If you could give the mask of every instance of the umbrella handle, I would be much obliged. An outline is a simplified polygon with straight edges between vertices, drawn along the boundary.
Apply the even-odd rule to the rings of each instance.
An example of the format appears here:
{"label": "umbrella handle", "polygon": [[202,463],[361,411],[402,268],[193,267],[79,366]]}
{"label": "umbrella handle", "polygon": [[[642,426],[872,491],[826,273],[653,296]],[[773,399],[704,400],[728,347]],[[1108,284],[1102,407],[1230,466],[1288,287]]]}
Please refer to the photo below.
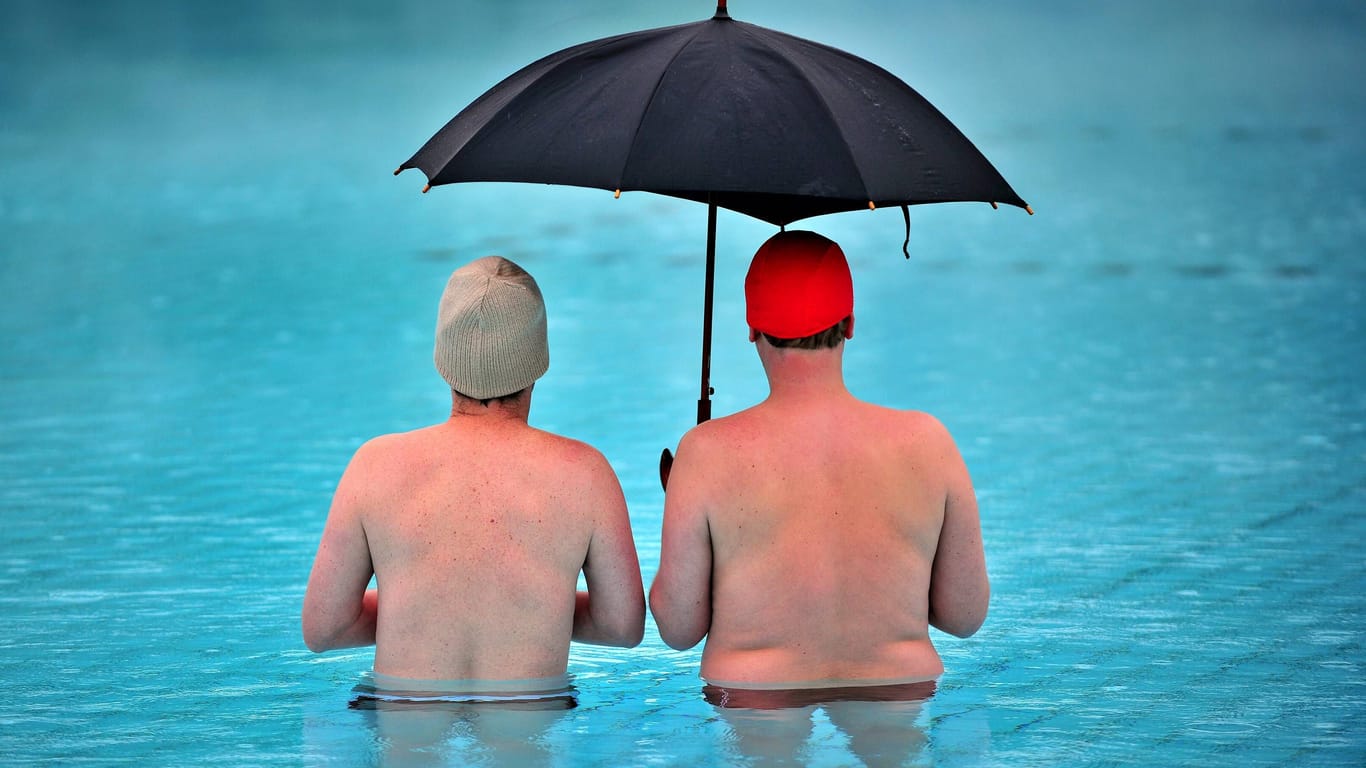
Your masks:
{"label": "umbrella handle", "polygon": [[661,453],[659,468],[659,473],[662,490],[667,491],[667,484],[671,471],[673,460],[673,456],[670,450],[666,448]]}

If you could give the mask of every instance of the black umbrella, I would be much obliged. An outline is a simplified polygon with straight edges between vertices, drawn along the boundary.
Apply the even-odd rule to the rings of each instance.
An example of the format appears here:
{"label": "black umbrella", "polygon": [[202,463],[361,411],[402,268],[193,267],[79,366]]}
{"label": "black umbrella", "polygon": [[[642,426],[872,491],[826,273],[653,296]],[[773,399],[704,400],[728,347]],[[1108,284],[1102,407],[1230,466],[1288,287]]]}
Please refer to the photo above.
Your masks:
{"label": "black umbrella", "polygon": [[699,422],[710,418],[710,352],[717,206],[780,225],[819,214],[886,206],[905,205],[972,200],[1029,208],[971,142],[932,105],[902,81],[876,65],[832,47],[732,19],[722,0],[711,20],[626,34],[581,44],[550,55],[511,75],[461,111],[396,171],[421,168],[431,186],[455,182],[514,181],[591,187],[614,191],[647,191],[701,202],[709,205]]}

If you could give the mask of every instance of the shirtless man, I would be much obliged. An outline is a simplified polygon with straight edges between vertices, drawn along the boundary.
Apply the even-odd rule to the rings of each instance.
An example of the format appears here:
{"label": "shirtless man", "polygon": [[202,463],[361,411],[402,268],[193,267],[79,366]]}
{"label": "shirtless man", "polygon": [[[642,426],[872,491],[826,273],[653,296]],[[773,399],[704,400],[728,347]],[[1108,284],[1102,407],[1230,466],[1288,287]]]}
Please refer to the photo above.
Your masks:
{"label": "shirtless man", "polygon": [[650,606],[663,640],[674,649],[688,649],[706,637],[700,672],[709,687],[740,694],[765,690],[925,684],[942,674],[943,665],[927,631],[931,625],[959,637],[971,636],[985,620],[989,590],[975,496],[965,464],[945,427],[929,414],[883,408],[853,398],[842,377],[843,342],[853,337],[852,282],[843,253],[835,243],[815,233],[794,231],[776,234],[758,250],[746,279],[747,320],[772,392],[765,401],[744,411],[698,425],[683,437],[668,479],[658,573],[651,587]]}
{"label": "shirtless man", "polygon": [[[487,256],[453,272],[440,302],[434,360],[451,389],[452,410],[446,422],[405,433],[381,436],[362,445],[339,481],[304,598],[302,623],[305,642],[313,652],[374,644],[376,676],[428,681],[501,681],[556,678],[566,673],[570,640],[632,648],[642,639],[644,616],[643,587],[624,498],[615,474],[603,456],[588,445],[528,426],[533,384],[549,367],[546,318],[540,290],[531,276],[507,259]],[[576,590],[581,570],[588,590]],[[373,573],[379,589],[366,589]]]}

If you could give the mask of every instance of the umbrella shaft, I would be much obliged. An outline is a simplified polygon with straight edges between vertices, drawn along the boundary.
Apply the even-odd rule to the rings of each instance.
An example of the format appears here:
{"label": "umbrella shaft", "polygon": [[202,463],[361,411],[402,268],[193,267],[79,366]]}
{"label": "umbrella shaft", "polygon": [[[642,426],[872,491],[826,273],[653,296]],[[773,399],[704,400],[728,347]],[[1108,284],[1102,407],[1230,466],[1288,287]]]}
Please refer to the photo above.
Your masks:
{"label": "umbrella shaft", "polygon": [[717,208],[716,203],[708,202],[708,218],[705,281],[700,396],[698,403],[698,413],[697,420],[699,424],[711,418],[710,354],[711,349],[713,301],[714,285]]}

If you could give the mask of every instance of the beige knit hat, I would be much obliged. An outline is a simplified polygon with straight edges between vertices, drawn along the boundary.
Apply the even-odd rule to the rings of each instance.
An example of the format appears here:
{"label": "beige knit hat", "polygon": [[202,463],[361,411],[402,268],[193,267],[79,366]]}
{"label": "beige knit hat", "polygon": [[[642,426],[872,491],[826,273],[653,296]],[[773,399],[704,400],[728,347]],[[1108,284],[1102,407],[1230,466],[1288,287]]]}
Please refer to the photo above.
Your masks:
{"label": "beige knit hat", "polygon": [[437,370],[454,390],[468,397],[482,400],[513,394],[531,385],[549,369],[546,315],[542,296],[534,279],[518,265],[502,257],[490,256],[478,259],[453,271],[443,294],[438,313],[434,359]]}

